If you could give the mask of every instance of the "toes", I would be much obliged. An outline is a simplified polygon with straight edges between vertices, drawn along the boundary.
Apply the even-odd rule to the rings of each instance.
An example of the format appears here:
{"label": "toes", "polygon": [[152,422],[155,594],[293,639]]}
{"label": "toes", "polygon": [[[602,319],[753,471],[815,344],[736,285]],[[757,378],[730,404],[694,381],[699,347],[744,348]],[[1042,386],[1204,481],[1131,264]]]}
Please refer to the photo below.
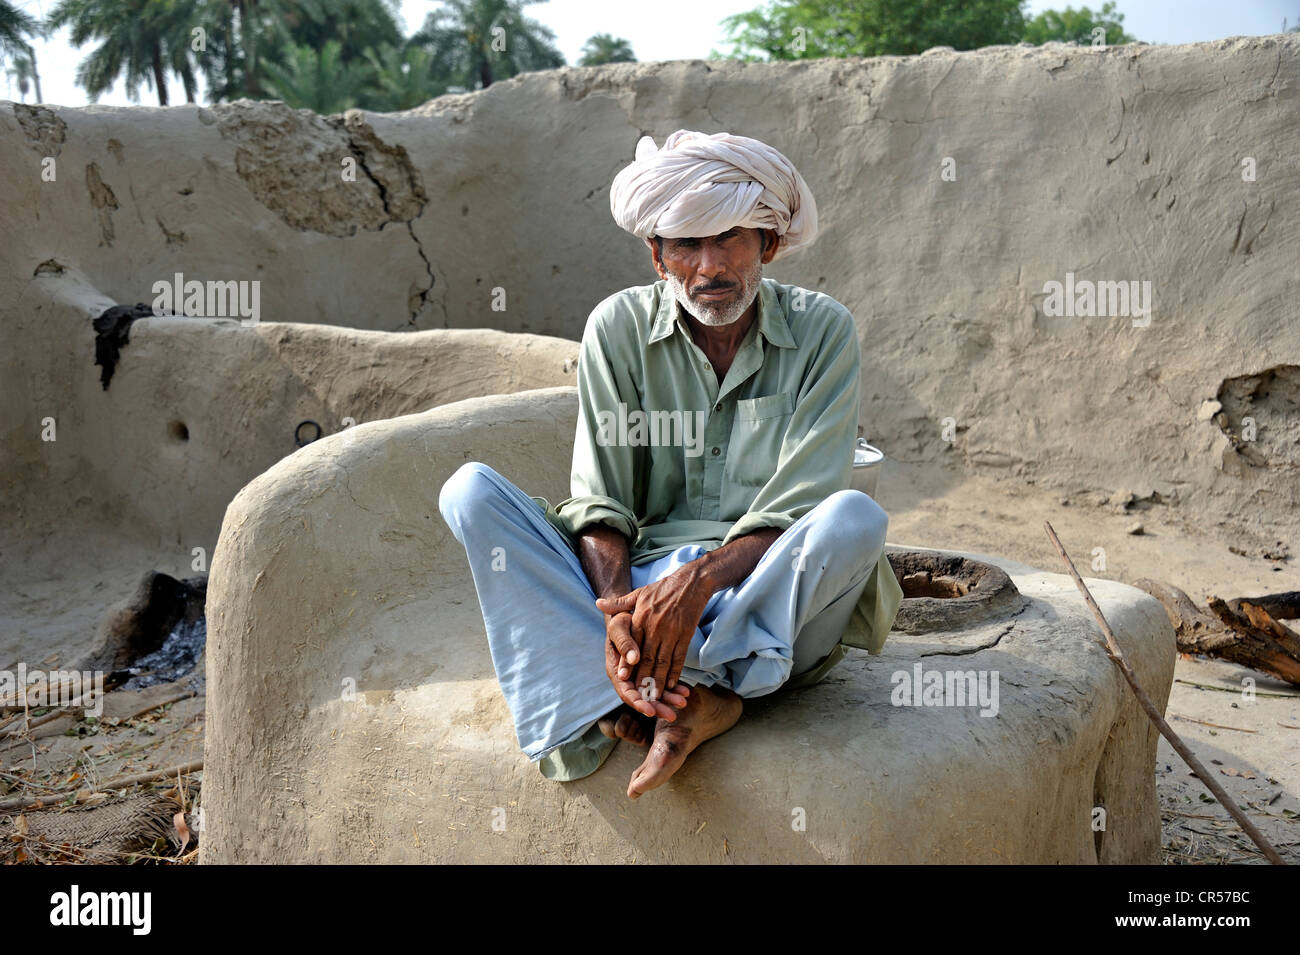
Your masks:
{"label": "toes", "polygon": [[618,737],[640,745],[645,745],[649,738],[649,734],[643,718],[633,714],[628,713],[622,715],[613,729]]}
{"label": "toes", "polygon": [[646,785],[647,779],[653,775],[648,771],[643,764],[634,771],[630,779],[627,795],[631,799],[635,800],[646,791],[654,787]]}

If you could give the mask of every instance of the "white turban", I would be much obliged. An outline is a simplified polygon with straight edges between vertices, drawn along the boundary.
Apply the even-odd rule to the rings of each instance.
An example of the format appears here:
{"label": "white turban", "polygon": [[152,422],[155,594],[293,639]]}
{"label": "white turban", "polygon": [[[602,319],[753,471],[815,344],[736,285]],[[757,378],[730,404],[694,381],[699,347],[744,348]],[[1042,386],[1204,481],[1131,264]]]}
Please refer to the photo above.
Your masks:
{"label": "white turban", "polygon": [[779,238],[775,258],[812,243],[817,233],[817,209],[809,187],[791,162],[777,150],[757,140],[727,133],[706,134],[680,129],[669,136],[660,150],[650,136],[643,136],[637,144],[634,162],[620,171],[614,179],[610,191],[611,211],[619,227],[639,237],[709,237],[737,227],[775,230]]}

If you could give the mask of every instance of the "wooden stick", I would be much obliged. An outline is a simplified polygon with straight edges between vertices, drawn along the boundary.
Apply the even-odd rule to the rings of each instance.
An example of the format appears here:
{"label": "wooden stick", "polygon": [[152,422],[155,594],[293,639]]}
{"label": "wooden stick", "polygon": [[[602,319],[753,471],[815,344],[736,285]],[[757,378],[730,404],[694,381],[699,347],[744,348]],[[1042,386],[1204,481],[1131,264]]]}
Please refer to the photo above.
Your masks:
{"label": "wooden stick", "polygon": [[117,718],[120,724],[124,724],[152,710],[194,697],[198,695],[197,690],[188,690],[144,706],[128,716]]}
{"label": "wooden stick", "polygon": [[[19,739],[18,745],[25,741],[21,738],[30,730],[63,717],[72,715],[72,711],[57,709],[53,711],[35,719],[28,720],[21,726],[12,729],[0,736],[0,740]],[[12,746],[7,746],[3,748],[6,752]]]}
{"label": "wooden stick", "polygon": [[17,797],[0,801],[0,811],[12,811],[16,809],[47,808],[55,808],[62,800],[75,795],[77,804],[84,802],[97,792],[119,789],[140,783],[149,782],[168,777],[182,775],[203,770],[203,759],[178,766],[109,779],[94,789],[80,790],[68,790],[52,793],[39,797]]}
{"label": "wooden stick", "polygon": [[[1238,598],[1253,603],[1274,619],[1287,619],[1300,618],[1300,590],[1282,593],[1249,598]],[[1237,601],[1229,601],[1230,606]]]}
{"label": "wooden stick", "polygon": [[1049,522],[1044,521],[1046,532],[1099,624],[1105,638],[1104,650],[1125,678],[1141,706],[1162,734],[1263,853],[1275,866],[1287,864],[1204,766],[1171,728],[1141,686],[1123,654],[1110,627]]}
{"label": "wooden stick", "polygon": [[1251,733],[1258,733],[1259,730],[1234,727],[1223,724],[1219,724],[1183,716],[1178,714],[1174,714],[1174,718],[1216,728]]}
{"label": "wooden stick", "polygon": [[[1237,695],[1242,693],[1242,687],[1228,687],[1205,684],[1180,678],[1176,678],[1174,682],[1202,689],[1231,693]],[[1275,693],[1255,690],[1255,696],[1283,699],[1300,699],[1295,693]]]}

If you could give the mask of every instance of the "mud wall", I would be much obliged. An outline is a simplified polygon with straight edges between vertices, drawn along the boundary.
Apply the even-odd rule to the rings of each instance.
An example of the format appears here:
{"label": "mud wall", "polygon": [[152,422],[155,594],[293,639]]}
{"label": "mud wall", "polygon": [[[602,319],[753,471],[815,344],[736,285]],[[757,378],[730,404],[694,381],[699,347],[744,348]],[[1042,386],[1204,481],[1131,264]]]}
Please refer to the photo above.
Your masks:
{"label": "mud wall", "polygon": [[[1277,36],[1173,47],[1023,48],[773,65],[693,61],[571,69],[525,75],[476,94],[443,97],[405,114],[320,117],[261,102],[208,107],[47,109],[0,103],[0,322],[8,342],[0,361],[0,488],[16,513],[78,498],[106,468],[123,515],[157,507],[158,487],[131,470],[169,454],[172,421],[191,423],[185,483],[166,494],[195,494],[218,466],[194,452],[211,416],[233,420],[222,404],[248,388],[258,407],[273,407],[278,437],[301,411],[288,391],[243,380],[244,357],[291,333],[239,327],[200,307],[214,331],[197,347],[181,322],[142,322],[108,393],[98,387],[90,321],[112,303],[151,302],[157,281],[258,282],[260,320],[395,331],[489,327],[578,338],[592,306],[614,290],[653,280],[644,246],[612,225],[607,187],[644,132],[661,139],[679,127],[740,132],[773,142],[798,164],[819,198],[823,234],[812,248],[776,264],[769,275],[829,292],[855,311],[864,350],[861,426],[896,462],[1002,473],[1066,492],[1123,493],[1175,507],[1189,520],[1291,541],[1300,527],[1300,326],[1295,315],[1299,242],[1300,36]],[[1047,283],[1132,282],[1149,291],[1150,315],[1052,316]],[[59,462],[36,440],[46,415],[84,423],[84,439]],[[363,384],[400,388],[416,374],[391,350],[371,359]],[[165,354],[176,385],[131,383],[150,335]],[[240,483],[276,458],[263,456],[221,479],[200,522],[206,529]],[[333,394],[328,367],[313,369],[311,386]]]}

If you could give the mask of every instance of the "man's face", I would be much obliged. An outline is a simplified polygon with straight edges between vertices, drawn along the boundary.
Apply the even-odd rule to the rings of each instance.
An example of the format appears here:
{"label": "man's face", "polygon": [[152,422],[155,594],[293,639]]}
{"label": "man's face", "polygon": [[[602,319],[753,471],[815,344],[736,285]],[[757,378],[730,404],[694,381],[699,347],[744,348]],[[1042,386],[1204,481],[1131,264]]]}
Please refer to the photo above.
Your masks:
{"label": "man's face", "polygon": [[715,236],[696,238],[662,238],[662,255],[654,239],[647,240],[650,245],[655,268],[681,306],[702,323],[709,326],[727,326],[740,319],[750,307],[759,291],[763,265],[771,260],[777,249],[775,233],[769,233],[764,249],[763,230],[751,228],[734,228]]}

